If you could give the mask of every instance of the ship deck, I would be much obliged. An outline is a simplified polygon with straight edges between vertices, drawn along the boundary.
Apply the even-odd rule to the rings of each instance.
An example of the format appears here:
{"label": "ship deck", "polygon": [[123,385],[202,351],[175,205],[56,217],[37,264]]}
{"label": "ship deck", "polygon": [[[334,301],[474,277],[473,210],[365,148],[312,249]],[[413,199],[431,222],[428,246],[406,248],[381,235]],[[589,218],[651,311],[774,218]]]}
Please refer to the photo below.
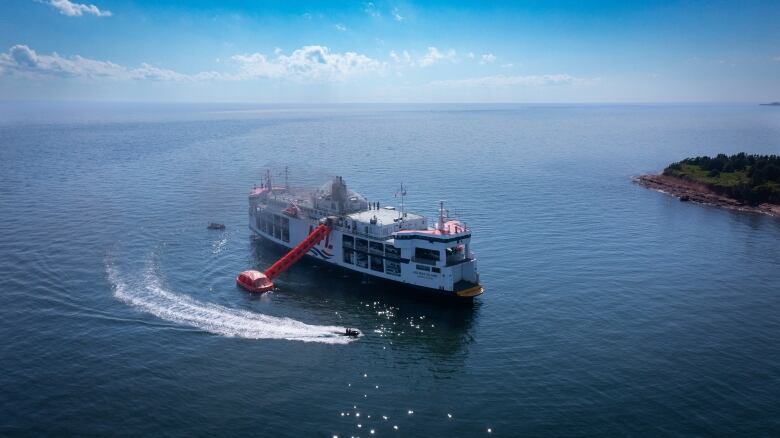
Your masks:
{"label": "ship deck", "polygon": [[401,219],[408,221],[423,219],[425,218],[420,215],[412,213],[405,213],[405,216],[398,210],[382,207],[378,209],[368,210],[364,210],[347,214],[346,217],[352,220],[364,223],[369,223],[371,220],[376,219],[378,223],[387,225],[397,222]]}

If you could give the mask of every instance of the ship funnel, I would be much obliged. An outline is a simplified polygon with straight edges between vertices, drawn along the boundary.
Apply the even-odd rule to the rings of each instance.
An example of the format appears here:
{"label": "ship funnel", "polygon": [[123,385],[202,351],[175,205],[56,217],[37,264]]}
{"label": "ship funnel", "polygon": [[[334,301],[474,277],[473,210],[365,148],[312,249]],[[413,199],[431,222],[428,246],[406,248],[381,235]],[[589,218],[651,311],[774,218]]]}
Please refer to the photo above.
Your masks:
{"label": "ship funnel", "polygon": [[337,175],[334,179],[331,185],[331,200],[337,204],[339,213],[344,213],[346,203],[348,198],[347,193],[347,187],[343,180],[343,178]]}

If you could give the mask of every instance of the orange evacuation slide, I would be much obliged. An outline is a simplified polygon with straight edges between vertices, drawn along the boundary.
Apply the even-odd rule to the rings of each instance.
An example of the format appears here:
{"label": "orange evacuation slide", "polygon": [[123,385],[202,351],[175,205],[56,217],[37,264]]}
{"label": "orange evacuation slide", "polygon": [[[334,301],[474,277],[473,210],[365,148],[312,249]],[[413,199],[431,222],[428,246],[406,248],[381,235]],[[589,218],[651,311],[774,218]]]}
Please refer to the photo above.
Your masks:
{"label": "orange evacuation slide", "polygon": [[302,241],[277,261],[263,273],[255,270],[242,271],[236,279],[236,284],[251,292],[266,292],[274,289],[273,280],[280,275],[303,257],[308,251],[319,243],[330,233],[331,229],[329,225],[323,223],[318,226]]}

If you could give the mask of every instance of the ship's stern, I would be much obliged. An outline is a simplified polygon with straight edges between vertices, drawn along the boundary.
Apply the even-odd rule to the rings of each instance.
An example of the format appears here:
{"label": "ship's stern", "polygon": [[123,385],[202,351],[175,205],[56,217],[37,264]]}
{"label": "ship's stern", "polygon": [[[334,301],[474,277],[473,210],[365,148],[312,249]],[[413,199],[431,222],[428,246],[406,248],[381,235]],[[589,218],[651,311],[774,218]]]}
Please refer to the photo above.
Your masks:
{"label": "ship's stern", "polygon": [[485,290],[479,282],[479,274],[477,270],[477,262],[475,258],[471,258],[458,264],[457,272],[453,272],[453,283],[452,290],[455,295],[462,298],[472,298],[482,294]]}

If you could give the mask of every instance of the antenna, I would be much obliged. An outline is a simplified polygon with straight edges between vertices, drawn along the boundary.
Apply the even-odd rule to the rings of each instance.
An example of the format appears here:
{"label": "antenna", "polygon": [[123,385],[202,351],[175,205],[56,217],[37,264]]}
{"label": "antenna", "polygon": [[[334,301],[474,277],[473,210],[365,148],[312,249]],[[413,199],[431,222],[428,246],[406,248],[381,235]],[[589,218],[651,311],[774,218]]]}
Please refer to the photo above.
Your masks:
{"label": "antenna", "polygon": [[288,166],[285,166],[284,176],[285,180],[285,189],[289,191],[288,170]]}
{"label": "antenna", "polygon": [[400,190],[395,194],[396,198],[400,193],[401,199],[401,207],[399,213],[399,217],[403,219],[404,209],[404,198],[407,194],[402,182],[400,184]]}
{"label": "antenna", "polygon": [[442,232],[444,232],[444,218],[445,214],[444,205],[444,201],[440,199],[439,219],[438,230]]}

